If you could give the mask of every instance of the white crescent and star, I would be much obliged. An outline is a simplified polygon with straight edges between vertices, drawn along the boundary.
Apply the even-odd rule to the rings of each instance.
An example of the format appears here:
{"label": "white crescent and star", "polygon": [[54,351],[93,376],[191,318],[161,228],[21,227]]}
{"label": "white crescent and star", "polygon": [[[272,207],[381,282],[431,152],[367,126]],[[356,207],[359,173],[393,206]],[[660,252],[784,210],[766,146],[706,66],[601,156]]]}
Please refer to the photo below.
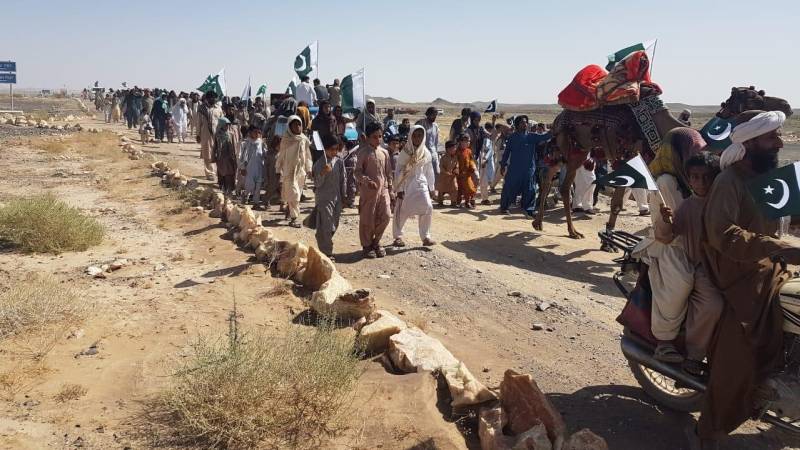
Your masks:
{"label": "white crescent and star", "polygon": [[[633,185],[635,181],[632,177],[628,176],[621,175],[615,177],[608,182],[609,184],[614,186],[625,187]],[[621,178],[624,182],[620,182],[616,180]]]}
{"label": "white crescent and star", "polygon": [[[776,209],[781,209],[785,207],[788,202],[790,194],[789,189],[788,183],[781,179],[777,178],[773,180],[779,182],[783,190],[781,199],[778,202],[774,203],[767,202],[766,204]],[[764,190],[766,194],[771,194],[774,189],[770,186],[767,186]]]}
{"label": "white crescent and star", "polygon": [[302,60],[302,64],[299,68],[296,63],[295,65],[295,70],[301,72],[308,70],[308,62],[306,56],[301,54],[297,56]]}
{"label": "white crescent and star", "polygon": [[[728,123],[724,130],[720,133],[716,134],[712,134],[711,129],[707,133],[709,138],[713,140],[719,141],[724,140],[728,138],[732,130],[732,123]],[[719,127],[715,127],[712,129],[716,129]]]}

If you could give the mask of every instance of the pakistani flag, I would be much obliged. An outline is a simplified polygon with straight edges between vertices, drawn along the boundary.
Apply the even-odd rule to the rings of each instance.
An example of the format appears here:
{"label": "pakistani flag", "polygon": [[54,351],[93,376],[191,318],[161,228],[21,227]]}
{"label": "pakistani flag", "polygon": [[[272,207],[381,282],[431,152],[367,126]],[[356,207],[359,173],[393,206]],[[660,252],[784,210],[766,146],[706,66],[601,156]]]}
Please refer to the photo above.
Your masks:
{"label": "pakistani flag", "polygon": [[730,121],[714,116],[708,123],[704,125],[700,132],[704,139],[708,145],[717,149],[723,150],[731,144],[730,135],[734,126]]}
{"label": "pakistani flag", "polygon": [[362,110],[365,106],[365,95],[364,70],[363,68],[358,71],[343,78],[341,84],[341,96],[343,112],[348,113]]}
{"label": "pakistani flag", "polygon": [[267,91],[267,86],[266,84],[262,84],[262,86],[261,84],[257,90],[256,95],[257,96],[266,97]]}
{"label": "pakistani flag", "polygon": [[297,76],[301,78],[310,74],[311,72],[316,70],[318,65],[318,41],[314,41],[301,51],[297,56],[294,63],[294,70],[297,74]]}
{"label": "pakistani flag", "polygon": [[250,77],[248,77],[248,80],[246,86],[245,86],[241,96],[241,100],[244,102],[250,101],[252,93]]}
{"label": "pakistani flag", "polygon": [[609,71],[619,62],[632,53],[639,51],[646,51],[652,62],[652,59],[657,40],[651,40],[643,43],[638,43],[620,50],[608,56],[608,63],[605,68],[605,69]]}
{"label": "pakistani flag", "polygon": [[755,202],[761,209],[765,215],[771,219],[777,219],[785,216],[800,215],[800,162],[793,163],[776,169],[751,181],[749,185],[750,192]]}
{"label": "pakistani flag", "polygon": [[212,91],[216,93],[217,97],[221,99],[225,94],[224,68],[216,75],[209,75],[200,87],[197,88],[197,90],[203,93],[207,92]]}
{"label": "pakistani flag", "polygon": [[657,185],[650,172],[641,155],[637,156],[624,163],[620,168],[596,180],[595,184],[615,187],[638,188],[643,188],[652,191],[658,191]]}
{"label": "pakistani flag", "polygon": [[300,80],[299,80],[297,75],[293,75],[288,85],[286,90],[286,94],[295,97],[296,95],[296,90],[298,85],[300,84]]}
{"label": "pakistani flag", "polygon": [[487,107],[484,112],[487,113],[495,113],[497,110],[497,100],[495,99],[496,100],[492,100]]}

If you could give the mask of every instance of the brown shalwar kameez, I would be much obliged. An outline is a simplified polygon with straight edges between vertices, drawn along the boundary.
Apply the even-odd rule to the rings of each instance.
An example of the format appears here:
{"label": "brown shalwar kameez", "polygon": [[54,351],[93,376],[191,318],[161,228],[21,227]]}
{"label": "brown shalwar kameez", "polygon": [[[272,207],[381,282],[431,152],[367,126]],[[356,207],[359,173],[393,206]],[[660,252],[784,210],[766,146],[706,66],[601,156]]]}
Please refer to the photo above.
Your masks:
{"label": "brown shalwar kameez", "polygon": [[717,177],[707,200],[705,219],[707,241],[705,249],[706,266],[711,279],[721,290],[725,303],[721,318],[709,347],[710,378],[698,430],[700,437],[708,439],[719,438],[732,431],[753,415],[755,390],[770,374],[780,369],[783,363],[782,346],[782,314],[778,297],[780,288],[789,276],[768,258],[790,246],[777,239],[778,221],[769,219],[759,211],[748,191],[747,181],[757,175],[742,160],[726,169]]}
{"label": "brown shalwar kameez", "polygon": [[[359,225],[359,232],[361,244],[364,249],[378,248],[383,234],[391,219],[390,208],[390,201],[391,179],[392,175],[390,159],[388,151],[383,148],[375,148],[365,143],[360,146],[358,151],[355,172],[360,197],[358,206],[360,218]],[[376,189],[370,186],[370,181],[375,182],[379,188]]]}

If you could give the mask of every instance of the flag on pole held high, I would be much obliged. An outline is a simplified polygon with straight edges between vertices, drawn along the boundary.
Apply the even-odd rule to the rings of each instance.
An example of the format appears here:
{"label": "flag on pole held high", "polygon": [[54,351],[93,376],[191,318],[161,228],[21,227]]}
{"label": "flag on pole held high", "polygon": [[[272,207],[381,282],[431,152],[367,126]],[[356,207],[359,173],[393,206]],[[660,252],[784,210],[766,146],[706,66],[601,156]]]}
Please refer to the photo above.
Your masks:
{"label": "flag on pole held high", "polygon": [[497,100],[495,99],[496,100],[492,100],[487,107],[484,112],[487,113],[495,113],[497,110]]}
{"label": "flag on pole held high", "polygon": [[257,90],[256,95],[258,98],[259,96],[265,99],[267,92],[267,86],[266,84],[261,84]]}
{"label": "flag on pole held high", "polygon": [[214,75],[209,75],[200,87],[197,88],[197,90],[203,93],[211,91],[215,92],[218,98],[221,98],[226,95],[225,81],[224,74],[224,68],[218,74]]}
{"label": "flag on pole held high", "polygon": [[641,155],[637,156],[627,161],[616,170],[596,180],[594,184],[616,187],[637,188],[641,188],[653,191],[658,191],[657,185],[650,172]]}
{"label": "flag on pole held high", "polygon": [[608,56],[608,63],[605,68],[609,72],[615,65],[623,60],[627,56],[637,51],[645,51],[650,59],[651,63],[654,56],[654,52],[657,41],[657,39],[644,42],[645,43],[638,43],[622,49]]}
{"label": "flag on pole held high", "polygon": [[317,71],[318,61],[318,41],[314,41],[302,50],[297,56],[294,63],[294,70],[298,77],[308,76],[313,71]]}
{"label": "flag on pole held high", "polygon": [[248,79],[247,84],[246,84],[241,96],[241,100],[245,102],[250,100],[251,98],[252,93],[250,77],[248,77]]}
{"label": "flag on pole held high", "polygon": [[786,216],[800,215],[800,162],[795,162],[769,172],[756,178],[748,183],[749,188],[752,198],[765,215],[771,219],[776,219]]}
{"label": "flag on pole held high", "polygon": [[733,125],[730,121],[715,116],[704,125],[700,132],[707,144],[712,147],[723,150],[731,144],[730,135],[733,129]]}
{"label": "flag on pole held high", "polygon": [[341,83],[341,96],[343,113],[352,112],[358,110],[362,110],[365,106],[365,99],[364,70],[363,68],[358,71],[344,77]]}

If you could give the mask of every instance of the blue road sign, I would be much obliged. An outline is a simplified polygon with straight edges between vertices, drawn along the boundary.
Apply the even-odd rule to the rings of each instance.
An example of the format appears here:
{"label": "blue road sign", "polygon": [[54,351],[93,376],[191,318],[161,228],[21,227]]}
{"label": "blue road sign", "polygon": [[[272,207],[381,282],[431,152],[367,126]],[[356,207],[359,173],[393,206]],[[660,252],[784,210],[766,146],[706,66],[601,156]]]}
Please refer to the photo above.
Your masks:
{"label": "blue road sign", "polygon": [[0,72],[16,72],[16,62],[12,61],[0,61]]}
{"label": "blue road sign", "polygon": [[0,73],[0,84],[16,84],[17,82],[16,73]]}

